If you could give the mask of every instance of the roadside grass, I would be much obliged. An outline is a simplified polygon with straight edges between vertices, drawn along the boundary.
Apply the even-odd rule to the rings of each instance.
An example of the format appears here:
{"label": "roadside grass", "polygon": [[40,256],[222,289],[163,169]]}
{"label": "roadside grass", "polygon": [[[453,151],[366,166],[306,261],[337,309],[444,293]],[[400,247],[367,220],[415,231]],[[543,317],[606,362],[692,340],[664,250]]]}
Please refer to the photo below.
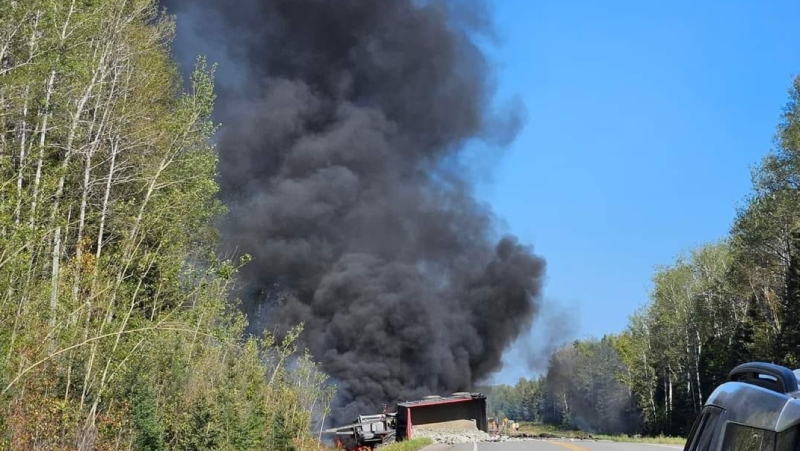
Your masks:
{"label": "roadside grass", "polygon": [[666,436],[662,435],[656,436],[634,436],[632,437],[625,434],[617,435],[612,436],[608,435],[597,435],[592,437],[598,440],[605,440],[617,442],[647,443],[652,444],[664,444],[685,446],[686,439],[681,437]]}
{"label": "roadside grass", "polygon": [[661,436],[629,436],[625,434],[616,435],[591,434],[580,430],[560,428],[552,425],[546,425],[533,423],[521,422],[519,431],[510,433],[511,436],[520,435],[534,436],[542,438],[557,438],[580,439],[607,440],[605,441],[659,444],[681,445],[685,445],[685,438],[679,437]]}
{"label": "roadside grass", "polygon": [[415,451],[419,450],[424,447],[432,444],[434,442],[429,438],[412,438],[414,439],[394,443],[378,447],[377,449],[381,451]]}

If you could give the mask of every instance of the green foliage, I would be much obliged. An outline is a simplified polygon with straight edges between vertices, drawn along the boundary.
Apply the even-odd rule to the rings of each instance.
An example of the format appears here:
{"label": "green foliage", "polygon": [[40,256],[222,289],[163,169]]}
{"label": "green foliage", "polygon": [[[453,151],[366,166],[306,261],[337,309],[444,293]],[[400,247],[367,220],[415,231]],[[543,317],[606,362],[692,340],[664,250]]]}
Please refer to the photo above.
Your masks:
{"label": "green foliage", "polygon": [[386,445],[380,447],[381,451],[417,451],[433,443],[431,439],[427,438],[413,438],[413,439]]}
{"label": "green foliage", "polygon": [[188,450],[197,451],[213,450],[218,448],[219,444],[219,432],[215,426],[214,421],[214,414],[210,405],[203,400],[198,400],[191,404],[185,426],[182,432],[179,448]]}
{"label": "green foliage", "polygon": [[520,421],[538,422],[543,420],[545,412],[545,398],[546,392],[545,379],[543,378],[529,380],[521,377],[515,386],[503,385],[481,388],[487,395],[487,408],[489,415],[498,418],[508,418]]}
{"label": "green foliage", "polygon": [[273,418],[273,423],[270,431],[269,448],[276,451],[297,451],[291,440],[291,434],[287,427],[284,417],[282,413],[277,413]]}
{"label": "green foliage", "polygon": [[620,379],[624,367],[614,345],[615,337],[606,336],[599,340],[578,340],[563,347],[552,356],[547,374],[534,380],[520,379],[516,385],[491,387],[488,391],[488,411],[491,416],[521,421],[554,425],[565,428],[579,428],[587,432],[615,434],[627,432],[636,432],[640,416],[629,389]]}
{"label": "green foliage", "polygon": [[131,416],[136,436],[134,443],[135,449],[157,451],[165,449],[164,439],[164,430],[162,420],[159,416],[154,395],[147,385],[141,386],[137,385],[130,397],[131,403]]}
{"label": "green foliage", "polygon": [[[0,449],[263,449],[274,436],[302,451],[321,447],[310,432],[328,411],[332,393],[314,361],[295,344],[301,326],[282,344],[269,337],[243,339],[246,321],[229,300],[240,267],[249,260],[222,261],[214,256],[218,235],[211,222],[226,210],[217,197],[217,156],[210,140],[217,127],[210,120],[214,102],[214,69],[200,56],[186,92],[169,51],[175,23],[159,11],[156,0],[32,1],[5,3],[0,18],[0,225],[0,400]],[[297,360],[290,370],[284,363]]]}

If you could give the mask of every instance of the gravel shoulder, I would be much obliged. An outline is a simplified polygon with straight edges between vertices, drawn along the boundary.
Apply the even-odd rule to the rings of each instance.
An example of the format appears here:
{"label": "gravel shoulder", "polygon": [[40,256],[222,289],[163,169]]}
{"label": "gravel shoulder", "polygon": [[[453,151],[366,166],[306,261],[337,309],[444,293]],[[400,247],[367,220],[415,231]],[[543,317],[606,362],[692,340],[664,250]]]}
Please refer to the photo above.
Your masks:
{"label": "gravel shoulder", "polygon": [[453,448],[453,445],[444,443],[434,443],[432,444],[427,446],[421,449],[420,451],[445,451],[449,450]]}
{"label": "gravel shoulder", "polygon": [[441,444],[448,445],[488,441],[492,438],[489,434],[478,429],[474,421],[466,420],[458,420],[454,421],[425,425],[413,426],[412,437],[427,437],[433,440],[435,444]]}
{"label": "gravel shoulder", "polygon": [[422,451],[471,451],[475,449],[486,451],[515,451],[519,450],[556,451],[619,451],[650,451],[667,450],[678,451],[684,447],[677,445],[669,445],[641,443],[622,442],[598,439],[582,439],[558,437],[547,438],[541,437],[512,437],[507,435],[493,436],[478,429],[473,421],[463,420],[418,426],[413,427],[413,437],[426,437],[431,439],[434,443],[423,448]]}

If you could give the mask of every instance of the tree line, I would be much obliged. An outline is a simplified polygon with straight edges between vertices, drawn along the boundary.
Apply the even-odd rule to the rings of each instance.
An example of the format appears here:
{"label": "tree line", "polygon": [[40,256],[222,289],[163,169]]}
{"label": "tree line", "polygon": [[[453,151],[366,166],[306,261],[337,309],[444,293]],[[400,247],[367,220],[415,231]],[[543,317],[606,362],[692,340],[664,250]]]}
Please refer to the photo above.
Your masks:
{"label": "tree line", "polygon": [[210,120],[214,98],[214,70],[200,57],[187,88],[168,52],[176,26],[151,0],[27,0],[0,2],[0,330],[0,449],[158,450],[251,449],[298,450],[320,449],[316,431],[328,412],[332,394],[315,362],[296,343],[302,325],[280,343],[270,336],[244,338],[245,319],[228,300],[239,268],[247,261],[220,260],[215,256],[217,233],[211,222],[226,211],[217,199],[216,154],[210,139],[217,127]]}
{"label": "tree line", "polygon": [[775,145],[752,171],[752,190],[738,210],[729,233],[718,241],[695,248],[655,271],[648,302],[632,315],[625,330],[602,338],[574,341],[552,355],[547,373],[533,380],[522,379],[516,385],[491,387],[490,406],[492,413],[519,419],[582,428],[588,431],[678,435],[685,436],[707,397],[736,364],[754,360],[777,363],[795,369],[800,367],[800,105],[800,77],[793,81],[776,135]]}

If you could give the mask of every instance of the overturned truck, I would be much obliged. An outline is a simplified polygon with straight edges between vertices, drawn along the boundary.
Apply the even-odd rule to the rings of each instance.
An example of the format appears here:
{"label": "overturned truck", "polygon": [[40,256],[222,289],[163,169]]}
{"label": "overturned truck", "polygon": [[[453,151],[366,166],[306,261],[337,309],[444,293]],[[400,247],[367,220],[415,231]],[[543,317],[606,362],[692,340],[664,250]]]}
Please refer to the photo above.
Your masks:
{"label": "overturned truck", "polygon": [[459,420],[469,420],[474,421],[477,429],[488,433],[488,423],[486,411],[486,396],[480,393],[459,392],[446,397],[430,396],[420,400],[397,403],[395,412],[370,415],[361,415],[351,424],[325,430],[327,436],[332,437],[337,448],[352,451],[360,451],[371,450],[388,443],[410,439],[413,435],[413,427]]}
{"label": "overturned truck", "polygon": [[476,428],[488,433],[488,423],[486,411],[486,396],[479,393],[464,393],[454,393],[453,396],[445,397],[432,396],[421,400],[398,403],[395,416],[396,426],[396,436],[399,441],[413,437],[413,426],[441,423],[457,420],[470,420],[475,421]]}
{"label": "overturned truck", "polygon": [[337,449],[344,449],[350,451],[362,451],[371,450],[381,445],[395,442],[396,432],[394,414],[388,413],[368,415],[361,415],[351,424],[325,430],[324,432],[327,436],[332,437],[334,445]]}

